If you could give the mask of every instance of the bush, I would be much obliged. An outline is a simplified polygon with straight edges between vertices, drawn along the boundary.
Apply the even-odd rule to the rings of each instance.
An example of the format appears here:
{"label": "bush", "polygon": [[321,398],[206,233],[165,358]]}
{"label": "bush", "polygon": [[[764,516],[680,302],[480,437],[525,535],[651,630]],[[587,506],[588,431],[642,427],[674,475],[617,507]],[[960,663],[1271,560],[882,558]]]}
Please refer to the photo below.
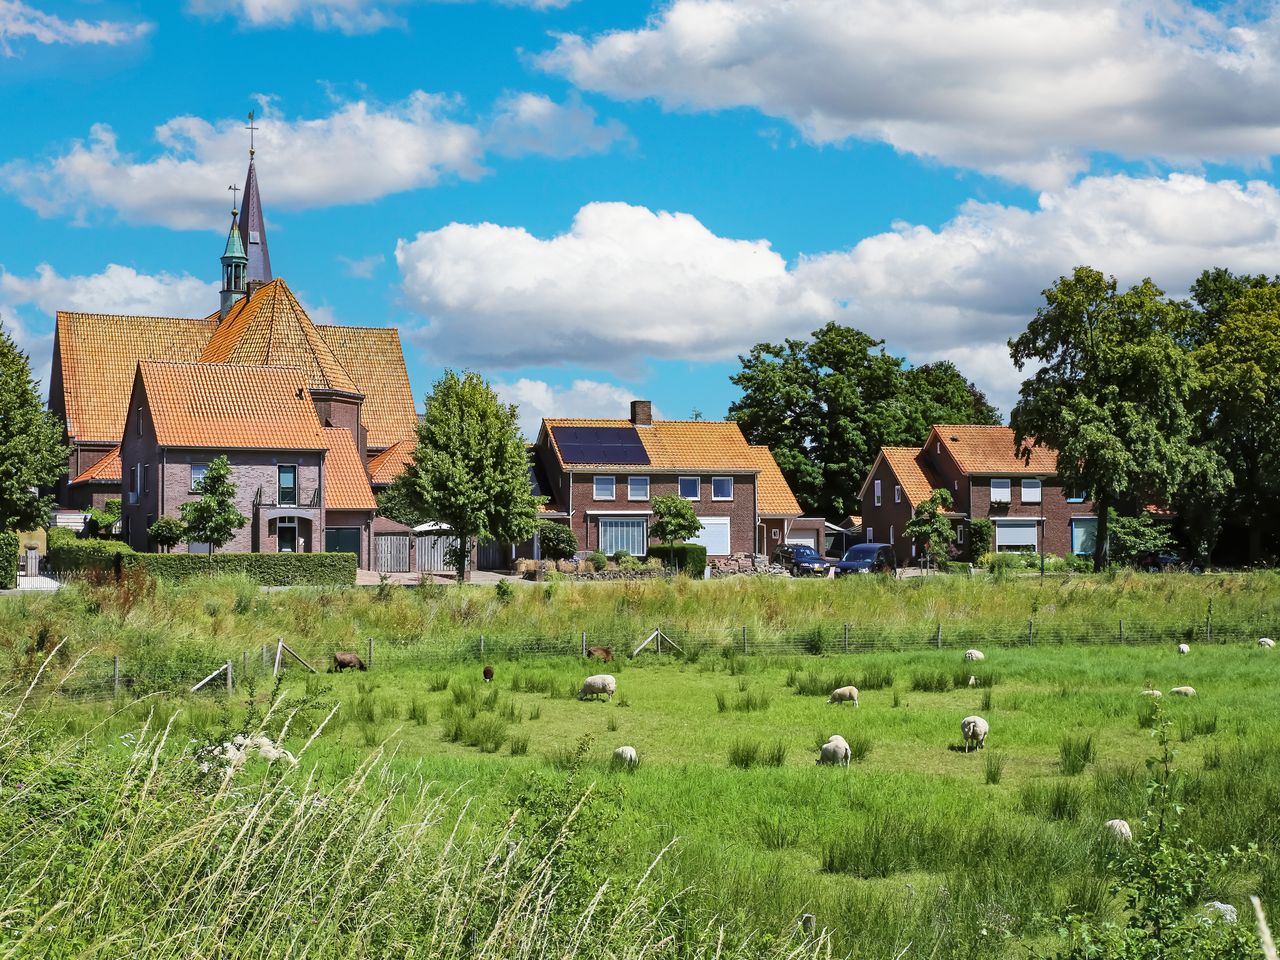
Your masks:
{"label": "bush", "polygon": [[356,556],[348,553],[285,553],[161,554],[137,553],[124,543],[100,540],[66,540],[59,538],[49,545],[49,563],[55,571],[110,570],[119,555],[122,569],[136,569],[158,578],[179,581],[193,577],[229,573],[241,573],[262,585],[316,585],[349,586],[355,584]]}
{"label": "bush", "polygon": [[136,556],[135,552],[127,544],[117,541],[94,539],[80,539],[63,536],[55,537],[51,535],[48,542],[47,557],[50,567],[58,572],[112,569],[117,555]]}
{"label": "bush", "polygon": [[971,557],[981,557],[992,549],[994,534],[994,525],[988,518],[978,518],[970,521],[969,526],[969,548]]}
{"label": "bush", "polygon": [[598,551],[594,551],[588,555],[587,559],[595,572],[600,572],[606,569],[608,561],[607,557],[602,553]]}
{"label": "bush", "polygon": [[649,556],[662,560],[667,566],[694,578],[702,578],[707,564],[706,548],[699,544],[683,543],[670,546],[661,545],[650,547]]}
{"label": "bush", "polygon": [[569,525],[551,520],[543,520],[538,523],[537,529],[541,554],[544,559],[559,561],[573,559],[579,549],[576,535]]}
{"label": "bush", "polygon": [[19,546],[17,534],[12,532],[0,532],[0,589],[11,589],[16,587],[16,580],[18,565],[18,550]]}

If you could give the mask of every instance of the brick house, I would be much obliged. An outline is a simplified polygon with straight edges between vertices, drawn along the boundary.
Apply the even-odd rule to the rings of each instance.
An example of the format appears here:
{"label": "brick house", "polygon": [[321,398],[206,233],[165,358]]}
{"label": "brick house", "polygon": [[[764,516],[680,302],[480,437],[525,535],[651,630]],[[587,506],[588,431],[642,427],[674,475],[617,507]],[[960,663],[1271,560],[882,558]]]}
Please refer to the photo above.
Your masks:
{"label": "brick house", "polygon": [[917,506],[931,496],[934,489],[945,488],[951,492],[955,503],[949,514],[955,527],[957,556],[973,560],[969,552],[969,521],[978,518],[989,518],[994,525],[993,551],[1031,551],[1062,555],[1092,553],[1097,523],[1094,505],[1083,492],[1065,490],[1056,475],[1056,451],[1041,447],[1032,448],[1026,456],[1017,455],[1012,428],[999,426],[934,425],[922,448],[882,447],[861,490],[864,542],[893,543],[900,565],[914,562],[917,548],[903,533]]}
{"label": "brick house", "polygon": [[630,419],[544,419],[531,452],[531,482],[548,500],[542,514],[565,521],[574,530],[581,552],[625,550],[636,556],[644,555],[653,541],[649,532],[653,497],[675,494],[690,500],[704,528],[693,541],[706,545],[709,557],[771,552],[774,547],[793,536],[817,543],[824,523],[820,520],[802,519],[800,507],[767,448],[750,446],[735,422],[654,420],[649,401],[633,401]]}
{"label": "brick house", "polygon": [[[130,416],[117,454],[122,467],[122,522],[124,539],[137,550],[153,549],[147,530],[158,516],[179,516],[181,505],[195,498],[194,488],[213,459],[225,454],[231,466],[231,481],[237,486],[236,509],[250,520],[221,549],[230,552],[353,552],[361,568],[369,567],[371,525],[376,506],[363,463],[349,428],[322,426],[302,372],[289,368],[242,365],[143,361],[139,364],[129,402]],[[176,549],[203,553],[202,545],[191,544]]]}

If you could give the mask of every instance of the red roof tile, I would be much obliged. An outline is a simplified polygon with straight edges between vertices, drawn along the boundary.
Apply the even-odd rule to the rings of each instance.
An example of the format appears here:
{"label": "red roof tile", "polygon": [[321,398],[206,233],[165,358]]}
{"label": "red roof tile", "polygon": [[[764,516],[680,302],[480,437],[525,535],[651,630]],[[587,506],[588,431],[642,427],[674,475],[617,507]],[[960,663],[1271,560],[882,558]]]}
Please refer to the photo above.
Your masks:
{"label": "red roof tile", "polygon": [[118,484],[122,481],[122,468],[120,456],[120,448],[118,444],[96,463],[70,482],[73,485],[92,482],[112,482]]}
{"label": "red roof tile", "polygon": [[369,479],[350,430],[343,428],[327,427],[322,429],[328,449],[324,465],[324,505],[327,510],[375,510],[377,505],[370,487]]}
{"label": "red roof tile", "polygon": [[931,445],[940,442],[944,450],[948,451],[961,470],[968,475],[1005,475],[1048,476],[1056,473],[1057,451],[1044,446],[1032,447],[1028,457],[1019,456],[1014,443],[1014,432],[1011,427],[971,425],[935,425],[926,444]]}
{"label": "red roof tile", "polygon": [[389,484],[404,471],[412,461],[416,447],[416,440],[405,439],[392,444],[369,461],[368,469],[373,484],[381,486]]}

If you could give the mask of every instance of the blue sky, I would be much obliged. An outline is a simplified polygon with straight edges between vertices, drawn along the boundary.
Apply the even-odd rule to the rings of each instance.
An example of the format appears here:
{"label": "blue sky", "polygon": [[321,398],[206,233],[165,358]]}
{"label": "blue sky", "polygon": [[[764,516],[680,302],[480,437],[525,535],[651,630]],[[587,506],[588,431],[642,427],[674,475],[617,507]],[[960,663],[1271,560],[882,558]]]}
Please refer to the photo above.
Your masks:
{"label": "blue sky", "polygon": [[418,402],[445,366],[477,368],[521,406],[527,426],[543,415],[620,415],[630,397],[649,397],[666,417],[723,416],[736,391],[727,379],[753,342],[803,335],[831,319],[863,328],[915,362],[950,358],[1008,411],[1018,383],[1003,343],[1032,317],[1042,289],[1080,262],[1133,281],[1148,275],[1177,295],[1206,266],[1278,272],[1280,205],[1271,159],[1280,146],[1280,26],[1273,6],[1045,0],[927,3],[920,0],[525,0],[434,3],[417,0],[58,0],[0,0],[0,109],[8,120],[0,148],[0,310],[45,376],[56,309],[203,315],[213,309],[231,183],[243,183],[248,145],[244,114],[259,111],[258,165],[273,262],[318,321],[399,326]]}

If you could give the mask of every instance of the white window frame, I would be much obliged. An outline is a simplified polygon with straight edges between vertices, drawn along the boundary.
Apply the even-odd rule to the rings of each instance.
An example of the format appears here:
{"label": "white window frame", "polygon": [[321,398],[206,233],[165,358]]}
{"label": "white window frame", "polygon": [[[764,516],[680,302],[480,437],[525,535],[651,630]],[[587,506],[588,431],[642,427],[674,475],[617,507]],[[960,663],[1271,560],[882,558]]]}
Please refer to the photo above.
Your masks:
{"label": "white window frame", "polygon": [[[600,501],[612,501],[616,499],[616,477],[612,475],[593,475],[593,500]],[[601,486],[602,482],[607,482],[608,486],[608,495],[606,496],[601,494]]]}
{"label": "white window frame", "polygon": [[207,473],[209,463],[205,462],[201,463],[193,463],[191,464],[190,491],[195,493],[196,486],[199,481],[196,476],[196,470],[200,467],[204,471],[199,479],[202,480]]}
{"label": "white window frame", "polygon": [[[1021,480],[1020,488],[1021,503],[1028,504],[1033,503],[1038,504],[1043,502],[1043,485],[1041,480],[1033,478],[1025,478]],[[1034,491],[1034,494],[1029,496],[1029,491]]]}
{"label": "white window frame", "polygon": [[874,532],[872,527],[868,526],[865,527],[866,537],[866,543],[874,543]]}
{"label": "white window frame", "polygon": [[[1006,478],[992,478],[990,481],[990,502],[993,504],[997,503],[1012,504],[1012,483],[1010,479]],[[998,489],[1004,491],[1004,496],[998,496],[997,494]]]}
{"label": "white window frame", "polygon": [[[1029,518],[1011,518],[1007,521],[1003,518],[994,524],[994,542],[993,547],[996,552],[1038,552],[1041,548],[1042,535],[1039,521]],[[1009,544],[1002,541],[1001,531],[1024,530],[1029,528],[1033,531],[1033,538],[1031,542]],[[1023,549],[1029,547],[1029,550]]]}
{"label": "white window frame", "polygon": [[1094,528],[1094,538],[1096,542],[1098,517],[1094,517],[1072,517],[1069,522],[1070,548],[1073,554],[1079,556],[1087,556],[1091,555],[1092,551],[1087,551],[1082,553],[1076,551],[1076,525],[1092,523]]}
{"label": "white window frame", "polygon": [[[597,524],[597,549],[610,557],[620,549],[627,549],[633,556],[642,557],[646,555],[649,537],[648,532],[648,519],[644,517],[617,517],[601,516]],[[638,552],[626,546],[619,546],[615,543],[605,544],[606,526],[613,524],[625,524],[629,527],[639,524],[640,533],[638,540],[634,533],[628,535],[629,545],[639,547]],[[609,536],[615,536],[610,531]]]}
{"label": "white window frame", "polygon": [[[300,471],[297,463],[281,463],[277,465],[277,489],[276,502],[278,506],[299,506],[301,497],[300,492]],[[282,503],[281,497],[280,470],[283,468],[291,468],[293,469],[294,483],[293,487],[294,495],[294,502],[289,504]]]}
{"label": "white window frame", "polygon": [[881,480],[877,479],[873,481],[874,501],[874,505],[878,507],[882,505],[882,484]]}
{"label": "white window frame", "polygon": [[[627,483],[628,501],[648,501],[650,498],[650,478],[647,476],[628,476]],[[639,495],[636,494],[632,486],[638,483],[643,483],[643,493]]]}
{"label": "white window frame", "polygon": [[1087,499],[1087,491],[1073,491],[1065,494],[1065,502],[1075,504],[1084,503]]}
{"label": "white window frame", "polygon": [[964,543],[965,525],[960,523],[956,528],[956,544],[961,545]]}
{"label": "white window frame", "polygon": [[902,493],[902,489],[900,485],[895,484],[894,491],[894,503],[901,503]]}
{"label": "white window frame", "polygon": [[[679,476],[677,482],[677,493],[684,499],[691,501],[699,501],[701,494],[701,479],[697,476]],[[696,492],[694,496],[689,496],[683,493],[681,489],[684,481],[691,481],[694,483]]]}
{"label": "white window frame", "polygon": [[[714,476],[711,478],[712,492],[712,500],[722,502],[731,502],[734,498],[734,478],[731,476]],[[715,493],[716,484],[721,481],[727,481],[729,485],[729,492],[728,496],[720,496]]]}

